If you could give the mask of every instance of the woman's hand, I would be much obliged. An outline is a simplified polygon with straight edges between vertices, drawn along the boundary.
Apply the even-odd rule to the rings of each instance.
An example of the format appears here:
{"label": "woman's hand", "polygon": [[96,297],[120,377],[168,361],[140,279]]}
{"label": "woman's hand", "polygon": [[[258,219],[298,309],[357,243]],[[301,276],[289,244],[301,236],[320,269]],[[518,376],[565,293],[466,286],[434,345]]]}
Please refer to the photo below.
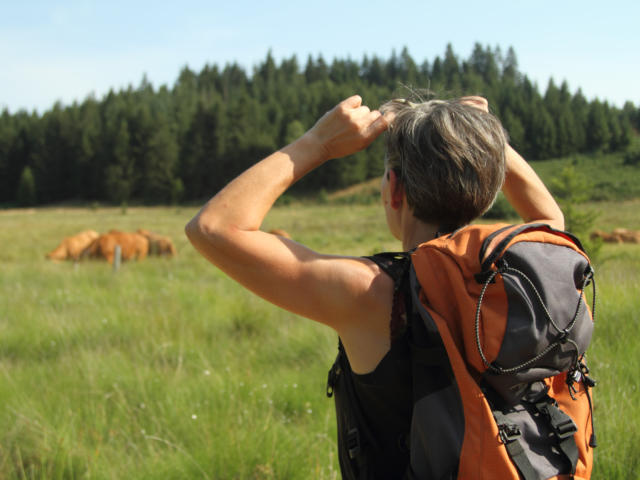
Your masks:
{"label": "woman's hand", "polygon": [[355,95],[341,102],[317,121],[315,125],[305,134],[306,137],[314,139],[318,144],[323,153],[323,160],[343,157],[357,152],[365,148],[375,140],[381,133],[387,129],[391,119],[384,116],[377,110],[372,111],[366,106],[362,104],[362,97]]}
{"label": "woman's hand", "polygon": [[478,96],[464,96],[466,97],[461,97],[460,102],[463,104],[469,105],[479,109],[489,114],[489,109],[488,102],[485,98]]}

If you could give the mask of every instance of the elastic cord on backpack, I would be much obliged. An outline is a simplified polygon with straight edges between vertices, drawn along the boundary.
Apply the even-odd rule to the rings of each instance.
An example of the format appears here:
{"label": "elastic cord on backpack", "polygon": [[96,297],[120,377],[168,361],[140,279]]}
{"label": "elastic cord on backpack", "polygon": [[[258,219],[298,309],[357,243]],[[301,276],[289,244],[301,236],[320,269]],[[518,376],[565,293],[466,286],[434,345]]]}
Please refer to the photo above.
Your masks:
{"label": "elastic cord on backpack", "polygon": [[[589,389],[596,385],[595,381],[583,373],[583,381],[589,404],[591,421],[592,423],[592,434],[590,439],[589,446],[593,448],[597,447],[597,442],[595,430],[595,422],[593,416],[593,408],[592,401]],[[592,316],[594,323],[596,316],[596,287],[595,278],[593,274],[593,269],[591,268],[590,280],[592,284]],[[583,368],[587,369],[588,374],[588,368],[583,363]]]}
{"label": "elastic cord on backpack", "polygon": [[499,273],[499,269],[491,272],[485,280],[481,291],[479,296],[475,319],[475,330],[476,344],[480,355],[483,362],[488,369],[495,373],[500,373],[500,370],[492,365],[486,358],[483,351],[481,346],[479,329],[480,321],[480,314],[483,298],[488,287],[495,277]]}
{"label": "elastic cord on backpack", "polygon": [[[587,366],[584,362],[584,354],[580,359],[579,363],[575,371],[579,373],[580,379],[584,387],[589,406],[589,410],[592,426],[592,433],[589,442],[589,446],[593,448],[597,447],[597,442],[595,430],[595,422],[593,416],[593,406],[590,391],[597,383],[594,379],[589,376],[589,370]],[[567,376],[567,386],[568,384],[570,394],[573,400],[577,400],[574,395],[575,390],[572,385],[576,377],[575,373],[570,372]]]}
{"label": "elastic cord on backpack", "polygon": [[597,447],[597,442],[595,428],[595,422],[593,416],[593,408],[592,401],[589,389],[593,386],[595,386],[595,381],[591,379],[591,385],[588,384],[586,379],[589,377],[583,376],[583,382],[589,405],[592,429],[592,433],[590,437],[589,446],[593,448]]}
{"label": "elastic cord on backpack", "polygon": [[[508,266],[506,260],[502,259],[499,267],[484,278],[484,283],[478,301],[475,318],[475,334],[477,347],[482,360],[488,370],[495,374],[513,374],[525,369],[535,363],[561,344],[570,343],[574,348],[574,365],[578,364],[580,354],[578,344],[568,337],[570,332],[577,322],[582,305],[583,291],[590,281],[593,287],[593,298],[592,315],[595,319],[595,282],[593,276],[593,268],[589,265],[585,272],[579,294],[577,305],[573,318],[566,327],[562,328],[554,322],[536,287],[526,274],[519,270]],[[548,321],[559,333],[558,337],[541,352],[529,360],[517,366],[506,368],[501,367],[489,362],[486,357],[482,348],[480,338],[480,319],[482,302],[487,289],[497,275],[507,272],[515,273],[525,280],[533,291]]]}

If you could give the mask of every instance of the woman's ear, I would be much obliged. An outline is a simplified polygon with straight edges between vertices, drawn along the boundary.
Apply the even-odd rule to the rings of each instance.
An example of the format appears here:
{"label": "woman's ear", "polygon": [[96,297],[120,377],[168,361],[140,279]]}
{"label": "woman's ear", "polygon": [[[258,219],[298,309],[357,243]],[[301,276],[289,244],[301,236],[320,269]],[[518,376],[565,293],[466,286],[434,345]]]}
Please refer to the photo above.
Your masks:
{"label": "woman's ear", "polygon": [[394,209],[398,209],[402,206],[404,198],[404,187],[395,171],[392,169],[388,169],[387,172],[391,196],[390,201],[390,206]]}

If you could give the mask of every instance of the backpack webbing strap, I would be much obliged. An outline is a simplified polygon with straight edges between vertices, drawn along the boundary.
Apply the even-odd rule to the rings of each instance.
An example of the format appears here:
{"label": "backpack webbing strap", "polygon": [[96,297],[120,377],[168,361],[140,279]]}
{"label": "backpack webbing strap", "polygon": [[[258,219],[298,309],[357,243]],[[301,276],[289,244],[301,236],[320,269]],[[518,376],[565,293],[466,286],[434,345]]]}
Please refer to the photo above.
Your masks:
{"label": "backpack webbing strap", "polygon": [[509,422],[509,419],[498,410],[492,410],[493,414],[499,429],[499,436],[515,466],[524,480],[535,480],[539,478],[538,472],[534,468],[526,455],[521,443],[519,439],[522,434],[518,426]]}
{"label": "backpack webbing strap", "polygon": [[[481,272],[489,271],[492,264],[501,256],[508,245],[517,235],[528,230],[539,228],[550,228],[548,225],[539,223],[533,223],[531,224],[524,224],[516,226],[504,227],[495,232],[485,239],[481,247],[479,254],[479,260],[481,264]],[[504,232],[507,232],[511,227],[511,229],[505,238],[501,239],[497,246],[494,247],[492,251],[488,253],[486,251],[489,247],[492,240]]]}
{"label": "backpack webbing strap", "polygon": [[575,474],[579,454],[574,435],[578,430],[576,425],[569,415],[561,410],[553,399],[547,395],[542,401],[535,403],[536,409],[548,419],[558,442],[558,447],[570,464],[571,468],[571,474]]}
{"label": "backpack webbing strap", "polygon": [[[485,273],[489,271],[493,263],[501,256],[508,245],[515,237],[521,233],[531,230],[539,230],[543,229],[547,231],[552,232],[572,242],[584,253],[584,248],[578,238],[568,232],[554,229],[548,225],[543,223],[526,223],[519,225],[509,225],[499,229],[488,236],[483,242],[479,252],[479,261],[481,265],[481,272]],[[499,243],[489,252],[487,251],[495,238],[505,233],[508,232],[504,238],[500,239]]]}
{"label": "backpack webbing strap", "polygon": [[[338,436],[339,458],[342,475],[345,480],[354,480],[362,478],[369,478],[370,458],[372,452],[381,451],[378,443],[366,421],[360,404],[357,400],[351,369],[340,337],[338,343],[338,354],[334,363],[328,374],[326,397],[335,396],[336,408],[338,419]],[[343,458],[343,452],[346,453],[347,458]],[[341,419],[345,423],[341,425]]]}
{"label": "backpack webbing strap", "polygon": [[[327,387],[327,397],[332,397],[335,392],[335,386],[337,386],[339,377],[343,377],[345,391],[343,394],[347,397],[353,399],[357,398],[353,381],[351,368],[344,347],[340,338],[338,340],[338,355],[331,370],[329,372]],[[351,443],[349,455],[353,458],[352,453],[356,455],[360,450],[361,438],[363,435],[376,450],[380,449],[375,437],[369,428],[362,411],[359,402],[351,402],[352,412],[355,418],[355,426],[350,426],[348,432],[349,442]]]}

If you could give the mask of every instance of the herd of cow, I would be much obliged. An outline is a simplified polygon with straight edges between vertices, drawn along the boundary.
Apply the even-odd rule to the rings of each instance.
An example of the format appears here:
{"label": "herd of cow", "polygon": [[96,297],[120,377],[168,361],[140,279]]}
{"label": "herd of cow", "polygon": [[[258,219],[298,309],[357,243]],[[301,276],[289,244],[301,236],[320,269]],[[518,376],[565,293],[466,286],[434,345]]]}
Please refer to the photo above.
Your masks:
{"label": "herd of cow", "polygon": [[63,239],[59,246],[45,256],[52,260],[68,260],[79,261],[86,258],[105,259],[113,264],[116,253],[116,246],[120,246],[121,260],[141,260],[150,255],[173,257],[177,252],[173,243],[169,237],[156,234],[143,229],[139,229],[135,232],[125,232],[114,230],[101,234],[93,230],[87,230]]}
{"label": "herd of cow", "polygon": [[[150,255],[173,257],[177,252],[173,243],[169,237],[156,234],[144,229],[139,229],[135,232],[125,232],[114,230],[101,234],[93,230],[83,231],[75,235],[64,238],[60,244],[54,250],[47,254],[46,258],[53,260],[72,260],[76,262],[87,258],[104,259],[113,264],[116,253],[116,246],[120,246],[121,260],[141,260]],[[286,238],[292,238],[287,232],[281,229],[273,229],[268,232]]]}
{"label": "herd of cow", "polygon": [[640,243],[640,231],[629,230],[622,228],[618,228],[609,233],[599,230],[594,231],[590,234],[591,239],[601,239],[605,242],[610,243]]}
{"label": "herd of cow", "polygon": [[[125,232],[114,230],[101,234],[93,230],[87,230],[63,239],[59,246],[45,256],[53,260],[70,260],[79,261],[86,258],[106,259],[110,264],[114,261],[116,246],[120,246],[122,260],[141,260],[150,255],[173,257],[177,252],[173,243],[169,237],[156,234],[144,229],[139,229],[135,232]],[[597,229],[590,234],[592,239],[600,239],[608,243],[640,243],[640,231],[618,228],[609,233]],[[291,238],[289,234],[283,230],[275,229],[268,232],[287,238]]]}

